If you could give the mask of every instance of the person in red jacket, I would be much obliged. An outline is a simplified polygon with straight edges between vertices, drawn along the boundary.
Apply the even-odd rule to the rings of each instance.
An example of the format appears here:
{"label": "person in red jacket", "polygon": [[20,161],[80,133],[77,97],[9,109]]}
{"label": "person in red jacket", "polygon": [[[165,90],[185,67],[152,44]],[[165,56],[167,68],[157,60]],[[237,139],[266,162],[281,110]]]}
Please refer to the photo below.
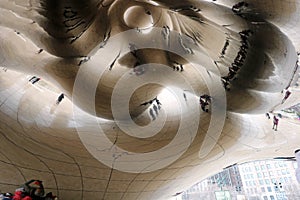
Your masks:
{"label": "person in red jacket", "polygon": [[14,195],[13,200],[32,200],[32,198],[30,196],[26,195],[27,194],[21,191],[16,191]]}

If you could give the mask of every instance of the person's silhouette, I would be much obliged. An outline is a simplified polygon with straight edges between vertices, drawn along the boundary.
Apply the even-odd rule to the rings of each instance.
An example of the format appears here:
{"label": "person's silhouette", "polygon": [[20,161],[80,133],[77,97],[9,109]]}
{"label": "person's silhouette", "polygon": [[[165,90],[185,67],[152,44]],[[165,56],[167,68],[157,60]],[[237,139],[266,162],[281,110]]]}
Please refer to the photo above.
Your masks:
{"label": "person's silhouette", "polygon": [[153,121],[157,118],[155,116],[152,108],[150,108],[149,112],[151,116]]}
{"label": "person's silhouette", "polygon": [[58,98],[56,102],[57,106],[64,98],[64,94],[62,93]]}
{"label": "person's silhouette", "polygon": [[156,117],[158,114],[158,108],[154,103],[153,106],[153,110],[155,111]]}

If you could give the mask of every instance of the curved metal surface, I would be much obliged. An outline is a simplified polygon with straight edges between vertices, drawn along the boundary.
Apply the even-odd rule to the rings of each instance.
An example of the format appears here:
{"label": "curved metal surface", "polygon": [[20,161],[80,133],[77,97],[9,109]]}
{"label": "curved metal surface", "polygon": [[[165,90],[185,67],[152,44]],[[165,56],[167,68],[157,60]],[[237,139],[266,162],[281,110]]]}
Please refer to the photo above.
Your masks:
{"label": "curved metal surface", "polygon": [[[272,123],[263,113],[279,110],[299,102],[297,56],[300,45],[300,17],[299,12],[300,0],[288,0],[283,2],[248,0],[246,6],[239,7],[237,0],[197,1],[180,1],[158,0],[145,1],[115,0],[1,0],[0,5],[0,124],[0,190],[11,192],[25,180],[35,178],[43,180],[47,190],[56,193],[60,199],[167,199],[197,182],[231,164],[256,159],[291,155],[298,146],[300,126],[287,119],[281,119],[277,133],[271,129]],[[205,94],[212,96],[206,113],[201,108],[198,97]],[[284,92],[288,87],[293,93],[283,104]],[[33,76],[41,77],[39,81],[33,84],[28,80]],[[57,105],[56,101],[61,92],[66,97]]]}

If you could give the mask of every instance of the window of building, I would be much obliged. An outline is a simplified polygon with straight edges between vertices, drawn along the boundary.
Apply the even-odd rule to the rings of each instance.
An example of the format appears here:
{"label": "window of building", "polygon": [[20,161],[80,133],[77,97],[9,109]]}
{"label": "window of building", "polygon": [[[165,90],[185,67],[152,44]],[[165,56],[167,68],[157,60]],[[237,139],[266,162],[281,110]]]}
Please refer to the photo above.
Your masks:
{"label": "window of building", "polygon": [[267,196],[263,196],[263,198],[264,200],[268,200],[268,197]]}
{"label": "window of building", "polygon": [[282,175],[286,175],[286,170],[284,169],[281,170],[282,174]]}
{"label": "window of building", "polygon": [[265,166],[263,165],[261,165],[261,170],[265,170]]}
{"label": "window of building", "polygon": [[279,190],[278,186],[276,184],[274,188],[275,192],[278,192]]}
{"label": "window of building", "polygon": [[277,182],[275,178],[272,178],[272,183],[276,183]]}
{"label": "window of building", "polygon": [[270,180],[269,179],[265,179],[265,181],[266,185],[270,185]]}
{"label": "window of building", "polygon": [[261,192],[265,193],[263,192],[265,192],[265,188],[263,187],[261,187]]}
{"label": "window of building", "polygon": [[260,185],[264,185],[264,181],[260,179],[259,182]]}
{"label": "window of building", "polygon": [[271,169],[271,165],[269,164],[265,165],[267,166],[267,169]]}
{"label": "window of building", "polygon": [[271,200],[275,200],[275,198],[272,194],[270,197]]}
{"label": "window of building", "polygon": [[281,176],[281,171],[279,170],[277,170],[277,175],[280,176]]}
{"label": "window of building", "polygon": [[260,178],[262,178],[262,174],[261,173],[257,173],[257,177]]}
{"label": "window of building", "polygon": [[274,173],[271,171],[269,172],[270,176],[274,176]]}
{"label": "window of building", "polygon": [[260,170],[259,166],[255,166],[256,171],[259,171]]}
{"label": "window of building", "polygon": [[284,182],[287,183],[289,182],[287,177],[284,177]]}
{"label": "window of building", "polygon": [[272,188],[271,187],[267,187],[268,192],[272,192]]}
{"label": "window of building", "polygon": [[[263,172],[263,176],[266,177],[268,177],[268,173],[267,172]],[[271,176],[271,171],[270,174]]]}
{"label": "window of building", "polygon": [[284,183],[284,179],[282,177],[278,180],[280,180],[280,183]]}
{"label": "window of building", "polygon": [[296,166],[298,166],[296,161],[295,163],[294,161],[293,165],[294,169],[299,168]]}

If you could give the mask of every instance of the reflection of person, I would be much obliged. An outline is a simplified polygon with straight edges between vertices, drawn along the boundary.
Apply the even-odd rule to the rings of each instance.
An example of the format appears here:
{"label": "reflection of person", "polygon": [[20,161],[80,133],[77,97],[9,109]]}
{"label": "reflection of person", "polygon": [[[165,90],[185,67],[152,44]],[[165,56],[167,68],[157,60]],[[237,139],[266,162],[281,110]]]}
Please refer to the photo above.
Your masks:
{"label": "reflection of person", "polygon": [[158,114],[158,107],[154,104],[153,103],[153,108],[156,114],[157,116]]}
{"label": "reflection of person", "polygon": [[33,198],[33,199],[35,198],[44,196],[44,187],[42,183],[43,182],[39,180],[35,180],[33,179],[25,183],[21,186],[23,188],[23,192],[21,191],[17,191],[20,192],[26,196],[29,196]]}
{"label": "reflection of person", "polygon": [[184,100],[187,101],[187,98],[185,93],[183,93]]}
{"label": "reflection of person", "polygon": [[53,192],[49,192],[49,194],[48,192],[44,198],[44,200],[57,200],[57,197],[56,196],[51,193]]}
{"label": "reflection of person", "polygon": [[63,100],[64,96],[63,92],[58,98],[56,102],[57,105]]}
{"label": "reflection of person", "polygon": [[273,118],[273,128],[272,129],[276,128],[275,129],[275,131],[277,131],[278,123],[279,119],[275,116]]}
{"label": "reflection of person", "polygon": [[34,84],[40,80],[40,78],[35,78],[32,82],[32,84]]}
{"label": "reflection of person", "polygon": [[43,49],[38,49],[40,50],[36,53],[39,54],[43,52]]}
{"label": "reflection of person", "polygon": [[154,100],[155,100],[158,106],[162,105],[158,99],[157,100],[157,96]]}
{"label": "reflection of person", "polygon": [[32,200],[32,198],[31,197],[27,195],[22,193],[22,191],[16,191],[13,197],[13,200]]}
{"label": "reflection of person", "polygon": [[201,108],[204,112],[208,112],[208,109],[206,107],[208,104],[209,103],[200,98],[200,102]]}
{"label": "reflection of person", "polygon": [[287,90],[281,104],[283,104],[291,94],[292,93],[288,90]]}
{"label": "reflection of person", "polygon": [[210,96],[206,94],[203,95],[202,96],[201,94],[200,99],[204,99],[206,103],[210,102],[211,100],[211,96]]}
{"label": "reflection of person", "polygon": [[36,76],[34,76],[30,78],[29,81],[30,82],[35,79],[36,79]]}
{"label": "reflection of person", "polygon": [[39,197],[43,197],[45,192],[44,191],[44,187],[42,183],[42,181],[38,180],[34,182],[35,187],[32,187],[32,188],[30,192],[30,197],[32,197],[34,199],[38,199]]}
{"label": "reflection of person", "polygon": [[79,66],[86,62],[90,60],[90,57],[88,56],[84,56],[83,59],[82,58],[78,64],[78,66]]}
{"label": "reflection of person", "polygon": [[151,116],[153,121],[157,118],[155,116],[152,108],[150,108],[149,113]]}

